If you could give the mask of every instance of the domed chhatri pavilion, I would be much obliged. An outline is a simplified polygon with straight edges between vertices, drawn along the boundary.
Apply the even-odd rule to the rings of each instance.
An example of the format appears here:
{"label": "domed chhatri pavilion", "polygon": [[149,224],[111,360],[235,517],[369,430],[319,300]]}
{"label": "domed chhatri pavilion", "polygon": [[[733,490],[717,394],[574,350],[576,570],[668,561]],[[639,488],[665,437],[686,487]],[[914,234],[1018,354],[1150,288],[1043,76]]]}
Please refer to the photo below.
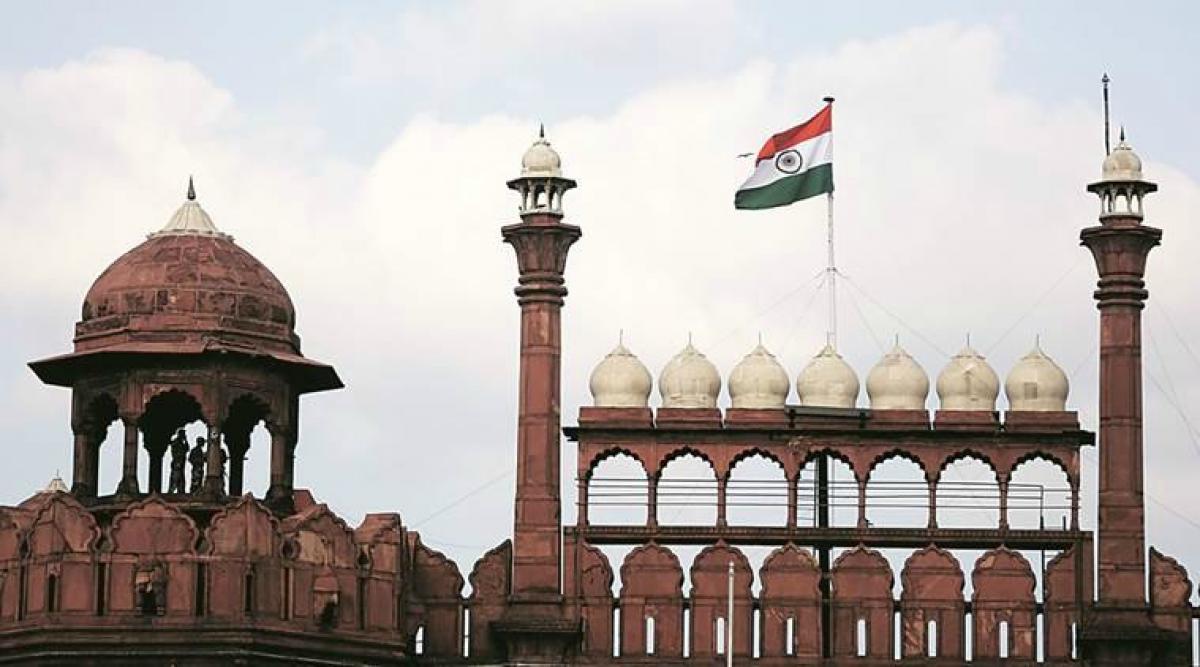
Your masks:
{"label": "domed chhatri pavilion", "polygon": [[[560,390],[561,319],[567,253],[582,231],[563,222],[563,195],[576,185],[564,176],[560,156],[540,132],[508,186],[518,193],[520,220],[500,230],[517,255],[521,331],[513,537],[480,557],[465,580],[459,566],[428,547],[393,514],[371,514],[353,529],[294,481],[299,395],[342,387],[334,368],[303,356],[291,298],[272,272],[218,229],[192,190],[167,225],[109,266],[86,294],[71,353],[30,364],[40,380],[72,390],[73,468],[69,487],[59,480],[18,506],[0,508],[0,663],[33,665],[692,664],[827,665],[935,664],[1180,665],[1191,660],[1193,617],[1189,575],[1176,562],[1144,544],[1140,331],[1145,260],[1162,233],[1143,224],[1143,198],[1155,190],[1125,139],[1104,160],[1101,180],[1088,186],[1101,200],[1100,223],[1081,232],[1100,274],[1099,491],[1095,530],[1080,524],[1080,450],[1096,443],[1068,406],[1068,375],[1037,345],[1010,368],[1003,382],[1007,410],[999,410],[1000,375],[968,344],[935,377],[936,407],[930,412],[931,376],[897,343],[867,374],[865,381],[829,344],[793,377],[761,341],[728,373],[728,405],[722,405],[722,374],[691,340],[657,375],[658,405],[650,406],[656,378],[621,340],[589,378],[593,401],[564,432],[578,450],[578,510],[575,526],[562,526]],[[1035,458],[1055,467],[1065,480],[1060,521],[1015,522],[1013,513],[1029,509],[1018,469]],[[994,475],[995,493],[945,493],[947,468],[970,458]],[[919,478],[893,496],[870,493],[873,470],[896,457],[919,468]],[[256,426],[269,433],[269,487],[248,491],[243,468]],[[708,501],[666,474],[674,461],[691,456],[711,471]],[[119,480],[100,479],[99,453],[115,425],[123,464]],[[965,526],[942,521],[943,511],[965,497],[995,518]],[[754,457],[776,467],[780,481],[740,484],[738,468]],[[917,525],[893,526],[869,518],[896,501],[924,517]],[[619,458],[639,472],[614,481],[602,471]],[[712,511],[708,520],[676,522],[679,506]],[[603,511],[615,503],[635,512],[634,521],[609,521]],[[773,519],[735,520],[747,508],[778,510]],[[770,551],[755,570],[746,553],[764,546]],[[898,577],[883,551],[905,554]],[[688,589],[680,551],[699,549],[688,566]],[[970,595],[959,556],[970,553]],[[1036,570],[1027,554],[1044,554]]]}

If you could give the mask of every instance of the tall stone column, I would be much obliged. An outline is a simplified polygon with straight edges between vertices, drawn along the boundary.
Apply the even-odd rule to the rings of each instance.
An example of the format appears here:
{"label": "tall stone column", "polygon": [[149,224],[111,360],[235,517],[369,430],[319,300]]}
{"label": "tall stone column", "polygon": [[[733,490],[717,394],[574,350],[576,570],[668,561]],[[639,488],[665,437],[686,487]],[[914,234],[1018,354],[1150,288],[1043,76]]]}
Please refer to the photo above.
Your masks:
{"label": "tall stone column", "polygon": [[569,620],[563,612],[561,588],[560,380],[561,372],[561,310],[566,293],[564,274],[569,247],[582,236],[579,228],[562,222],[561,195],[576,184],[561,176],[561,161],[542,136],[523,156],[521,177],[507,184],[521,195],[521,222],[502,228],[502,236],[515,250],[520,278],[515,291],[521,312],[516,491],[514,509],[513,562],[510,607],[506,616],[493,627],[505,638],[510,662],[560,664],[578,634],[578,622]]}
{"label": "tall stone column", "polygon": [[1120,143],[1104,161],[1102,180],[1087,187],[1101,199],[1100,225],[1082,230],[1081,241],[1092,253],[1100,276],[1095,296],[1100,313],[1099,478],[1097,521],[1097,570],[1099,597],[1082,630],[1083,657],[1094,665],[1155,665],[1174,639],[1151,623],[1145,592],[1146,584],[1142,373],[1141,352],[1141,313],[1148,295],[1143,278],[1149,252],[1161,241],[1162,231],[1142,224],[1144,196],[1156,190],[1156,185],[1142,179],[1141,162],[1121,135]]}

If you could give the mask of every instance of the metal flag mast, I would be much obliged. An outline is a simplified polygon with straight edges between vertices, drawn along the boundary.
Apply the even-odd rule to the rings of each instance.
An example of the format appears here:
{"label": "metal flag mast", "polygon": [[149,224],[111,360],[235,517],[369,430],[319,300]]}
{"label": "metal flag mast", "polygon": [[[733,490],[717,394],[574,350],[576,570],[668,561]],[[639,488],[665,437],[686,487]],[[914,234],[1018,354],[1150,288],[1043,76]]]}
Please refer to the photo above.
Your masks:
{"label": "metal flag mast", "polygon": [[[836,349],[837,343],[837,313],[836,282],[837,272],[835,260],[834,239],[834,196],[832,190],[826,194],[827,200],[827,265],[825,270],[828,292],[828,307],[826,337],[826,344]],[[822,99],[826,104],[832,106],[835,97],[827,96]]]}
{"label": "metal flag mast", "polygon": [[[826,344],[836,350],[837,334],[836,267],[834,245],[834,200],[832,190],[827,193],[827,257],[826,276],[828,292],[828,303]],[[831,607],[830,603],[831,593],[830,577],[831,555],[829,547],[817,548],[818,562],[821,574],[820,582],[822,634],[821,641],[823,658],[832,657]],[[818,528],[828,528],[830,524],[830,463],[828,454],[821,454],[816,460],[815,500],[817,505],[815,520]],[[831,107],[835,97],[827,96],[822,100]]]}

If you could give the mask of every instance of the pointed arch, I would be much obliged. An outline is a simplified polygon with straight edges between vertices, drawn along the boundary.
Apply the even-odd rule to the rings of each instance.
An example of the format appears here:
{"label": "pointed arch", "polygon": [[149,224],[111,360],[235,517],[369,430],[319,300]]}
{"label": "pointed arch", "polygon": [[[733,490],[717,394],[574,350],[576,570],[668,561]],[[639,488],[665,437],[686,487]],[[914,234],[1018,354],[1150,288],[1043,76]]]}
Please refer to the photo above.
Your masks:
{"label": "pointed arch", "polygon": [[821,656],[822,617],[821,613],[820,570],[816,560],[809,551],[789,543],[774,550],[765,560],[760,570],[762,611],[761,620],[762,655],[767,658],[788,656],[801,660],[818,660]]}
{"label": "pointed arch", "polygon": [[902,640],[901,654],[903,658],[929,656],[958,660],[965,655],[963,618],[965,611],[965,602],[963,598],[964,578],[960,565],[953,555],[934,544],[913,552],[906,560],[902,572],[901,614]]}
{"label": "pointed arch", "polygon": [[504,646],[499,637],[494,637],[490,630],[492,623],[501,619],[507,607],[507,601],[511,590],[512,544],[510,540],[506,540],[482,556],[475,564],[469,577],[472,590],[469,600],[470,608],[470,657],[474,660],[503,658]]}

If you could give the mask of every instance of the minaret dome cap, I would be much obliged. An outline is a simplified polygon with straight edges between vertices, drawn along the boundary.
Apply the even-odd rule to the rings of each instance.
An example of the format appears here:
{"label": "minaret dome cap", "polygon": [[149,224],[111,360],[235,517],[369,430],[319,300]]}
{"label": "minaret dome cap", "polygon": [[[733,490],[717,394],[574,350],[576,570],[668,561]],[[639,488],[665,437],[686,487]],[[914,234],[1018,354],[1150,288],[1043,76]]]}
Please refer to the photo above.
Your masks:
{"label": "minaret dome cap", "polygon": [[521,177],[545,177],[562,178],[562,165],[561,158],[557,152],[544,137],[544,127],[540,127],[539,136],[527,150],[522,158]]}
{"label": "minaret dome cap", "polygon": [[1122,129],[1120,142],[1115,146],[1110,154],[1105,157],[1102,167],[1102,181],[1139,181],[1143,180],[1142,161],[1126,140]]}

